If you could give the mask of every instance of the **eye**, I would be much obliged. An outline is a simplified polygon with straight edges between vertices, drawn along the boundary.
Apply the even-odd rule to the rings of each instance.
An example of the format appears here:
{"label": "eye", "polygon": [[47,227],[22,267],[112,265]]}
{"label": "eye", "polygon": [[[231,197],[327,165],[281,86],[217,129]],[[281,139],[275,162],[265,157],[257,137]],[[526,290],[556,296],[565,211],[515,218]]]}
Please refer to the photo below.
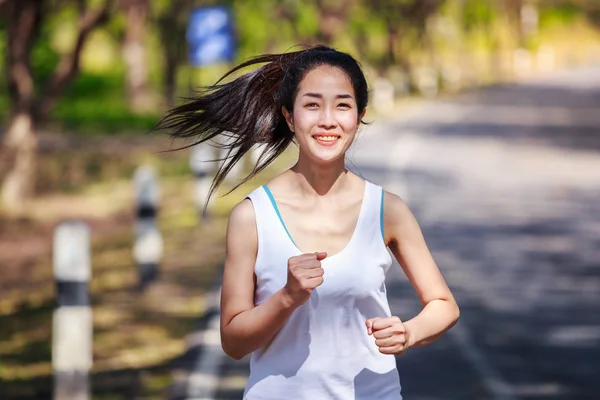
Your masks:
{"label": "eye", "polygon": [[338,107],[347,108],[347,109],[352,107],[351,106],[349,103],[340,103],[338,106]]}
{"label": "eye", "polygon": [[305,107],[310,108],[314,108],[318,107],[318,104],[313,102],[314,103],[309,103],[305,105]]}

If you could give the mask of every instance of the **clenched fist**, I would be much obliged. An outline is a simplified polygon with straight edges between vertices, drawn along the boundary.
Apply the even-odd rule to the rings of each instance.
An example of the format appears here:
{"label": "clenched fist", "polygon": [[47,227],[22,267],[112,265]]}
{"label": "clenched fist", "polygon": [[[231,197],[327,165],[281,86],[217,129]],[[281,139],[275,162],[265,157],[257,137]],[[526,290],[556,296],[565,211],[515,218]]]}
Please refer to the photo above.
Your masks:
{"label": "clenched fist", "polygon": [[366,322],[367,331],[369,335],[373,335],[375,339],[375,343],[378,347],[380,352],[384,354],[390,354],[399,355],[404,353],[410,346],[410,342],[408,337],[408,333],[400,319],[395,316],[385,318],[378,317],[369,319]]}
{"label": "clenched fist", "polygon": [[324,252],[318,252],[292,257],[288,260],[287,282],[284,288],[296,306],[304,304],[309,298],[314,289],[323,283],[323,277],[324,271],[321,265],[321,261],[328,255]]}

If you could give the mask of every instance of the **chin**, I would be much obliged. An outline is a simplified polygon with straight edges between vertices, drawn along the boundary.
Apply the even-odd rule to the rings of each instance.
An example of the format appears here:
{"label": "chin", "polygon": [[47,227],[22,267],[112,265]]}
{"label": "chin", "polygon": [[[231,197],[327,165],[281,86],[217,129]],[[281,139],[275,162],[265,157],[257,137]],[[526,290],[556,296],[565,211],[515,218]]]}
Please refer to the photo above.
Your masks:
{"label": "chin", "polygon": [[324,154],[324,152],[311,152],[310,157],[311,161],[318,165],[323,166],[334,164],[340,160],[345,158],[343,152],[329,152]]}
{"label": "chin", "polygon": [[312,143],[309,141],[301,152],[313,163],[320,166],[326,166],[334,164],[341,160],[345,163],[345,153],[349,144],[345,141],[341,141],[331,146],[323,146],[316,143]]}

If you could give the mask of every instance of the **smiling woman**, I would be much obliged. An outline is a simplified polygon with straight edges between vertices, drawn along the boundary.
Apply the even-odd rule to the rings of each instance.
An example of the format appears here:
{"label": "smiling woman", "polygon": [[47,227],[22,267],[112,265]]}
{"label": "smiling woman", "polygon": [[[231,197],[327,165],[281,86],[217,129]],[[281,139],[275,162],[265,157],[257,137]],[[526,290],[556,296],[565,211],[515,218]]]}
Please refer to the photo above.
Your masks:
{"label": "smiling woman", "polygon": [[285,117],[289,130],[295,134],[295,138],[303,155],[301,159],[312,159],[313,163],[320,160],[329,161],[343,156],[353,140],[359,124],[365,112],[364,107],[359,113],[352,83],[345,71],[337,67],[323,65],[314,68],[306,74],[298,86],[298,92],[292,108],[292,112],[282,106],[282,112]]}
{"label": "smiling woman", "polygon": [[[366,399],[397,400],[402,398],[394,356],[402,354],[411,347],[423,345],[435,340],[457,321],[459,314],[455,300],[429,251],[413,214],[400,198],[350,172],[345,166],[345,154],[353,141],[366,109],[368,97],[367,84],[359,64],[349,55],[321,45],[292,53],[260,56],[233,69],[225,77],[247,66],[264,65],[227,83],[219,83],[205,90],[197,99],[171,110],[160,124],[175,137],[194,137],[199,144],[224,133],[232,137],[226,145],[230,155],[213,182],[213,191],[237,161],[256,144],[264,144],[265,151],[247,180],[264,168],[294,141],[300,147],[297,163],[264,186],[256,189],[232,210],[227,230],[226,255],[221,296],[221,335],[223,350],[237,360],[251,353],[251,372],[244,395],[244,399]],[[385,276],[392,262],[388,248],[394,254],[425,306],[417,316],[407,321],[391,315],[386,295]]]}

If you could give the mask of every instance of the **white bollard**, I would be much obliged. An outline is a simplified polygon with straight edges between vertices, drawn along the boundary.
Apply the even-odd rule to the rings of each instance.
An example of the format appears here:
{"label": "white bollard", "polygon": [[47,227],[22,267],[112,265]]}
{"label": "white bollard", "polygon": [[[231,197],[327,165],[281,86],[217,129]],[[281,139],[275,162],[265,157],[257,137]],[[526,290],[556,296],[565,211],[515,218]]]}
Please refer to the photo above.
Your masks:
{"label": "white bollard", "polygon": [[441,73],[444,84],[444,88],[449,91],[454,92],[458,91],[461,87],[462,83],[462,71],[458,66],[454,65],[447,65],[443,67]]}
{"label": "white bollard", "polygon": [[92,337],[93,327],[89,291],[89,282],[91,274],[90,249],[90,231],[87,225],[78,221],[62,222],[55,230],[53,246],[53,261],[56,290],[57,306],[53,316],[52,351],[52,362],[54,374],[54,400],[85,400],[90,399],[90,393],[89,372],[92,366]]}
{"label": "white bollard", "polygon": [[402,97],[406,96],[410,94],[410,78],[403,70],[396,67],[392,67],[388,70],[388,74],[390,81],[394,88],[394,97]]}
{"label": "white bollard", "polygon": [[134,183],[136,195],[137,209],[137,219],[135,229],[136,237],[133,250],[134,259],[137,265],[139,278],[139,285],[140,289],[144,289],[148,284],[156,279],[158,272],[158,267],[163,255],[163,243],[162,236],[157,226],[156,219],[160,197],[160,190],[155,172],[150,166],[141,166],[136,171],[134,177]]}
{"label": "white bollard", "polygon": [[551,72],[555,69],[556,59],[555,53],[552,47],[545,45],[539,48],[536,55],[536,60],[538,71],[546,73],[547,72]]}
{"label": "white bollard", "polygon": [[191,147],[190,164],[190,168],[195,178],[194,202],[201,218],[202,219],[206,219],[208,215],[208,206],[206,202],[209,192],[214,169],[214,165],[211,161],[215,160],[214,148],[205,142]]}
{"label": "white bollard", "polygon": [[415,70],[416,81],[416,85],[419,91],[424,97],[429,98],[433,98],[437,96],[439,88],[438,85],[438,75],[436,70],[430,67],[420,67]]}
{"label": "white bollard", "polygon": [[532,58],[530,53],[527,49],[519,48],[514,51],[513,56],[513,68],[515,73],[517,77],[521,78],[527,76],[531,72],[532,66]]}

